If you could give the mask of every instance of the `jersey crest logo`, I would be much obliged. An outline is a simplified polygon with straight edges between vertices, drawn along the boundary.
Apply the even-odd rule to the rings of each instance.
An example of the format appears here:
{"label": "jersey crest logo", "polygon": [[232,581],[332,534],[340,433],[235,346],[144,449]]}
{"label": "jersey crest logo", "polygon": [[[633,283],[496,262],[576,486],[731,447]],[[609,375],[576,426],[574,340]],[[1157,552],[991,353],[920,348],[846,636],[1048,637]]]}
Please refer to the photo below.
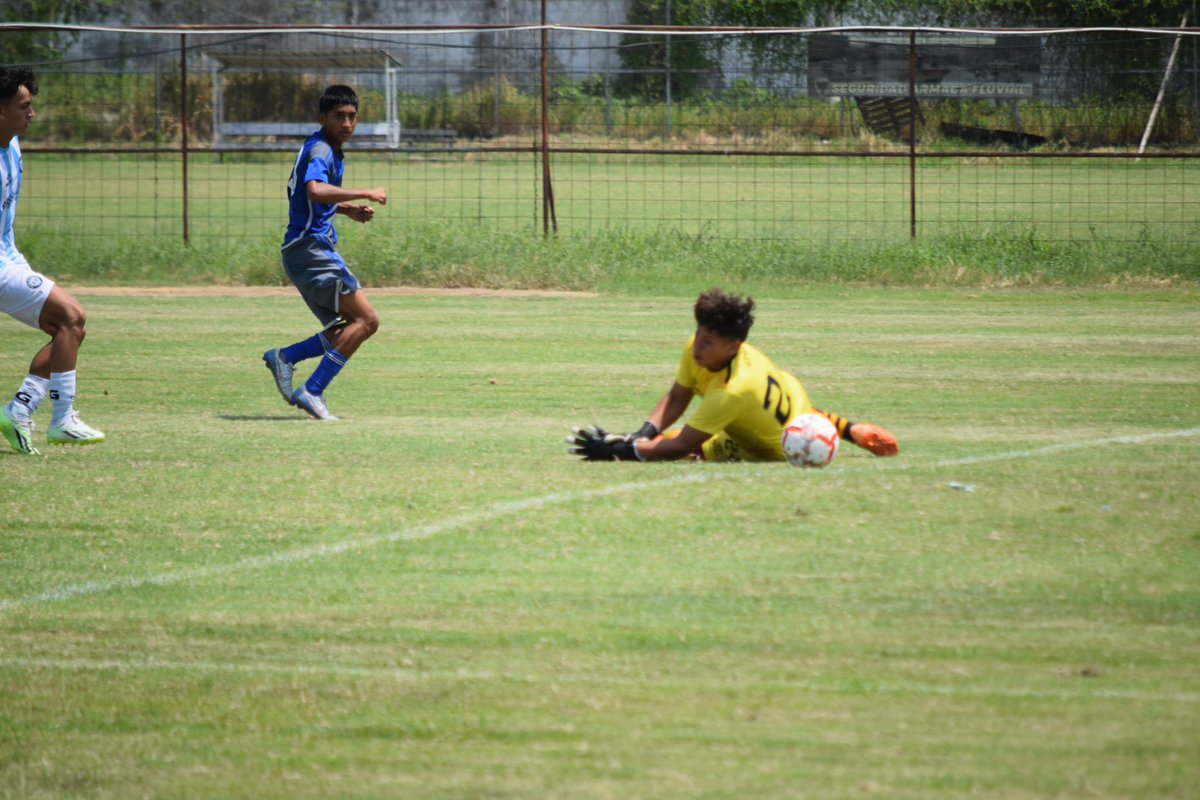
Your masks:
{"label": "jersey crest logo", "polygon": [[37,289],[43,284],[44,280],[42,276],[34,274],[36,275],[30,275],[26,280],[26,286],[30,289]]}

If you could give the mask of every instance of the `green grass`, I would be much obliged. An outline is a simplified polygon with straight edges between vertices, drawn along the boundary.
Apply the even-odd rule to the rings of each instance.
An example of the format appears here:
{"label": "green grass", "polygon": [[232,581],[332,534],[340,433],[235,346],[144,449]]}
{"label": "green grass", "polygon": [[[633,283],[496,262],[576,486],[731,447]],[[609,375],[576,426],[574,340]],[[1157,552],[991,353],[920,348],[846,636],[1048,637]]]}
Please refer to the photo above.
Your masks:
{"label": "green grass", "polygon": [[[1200,230],[1193,210],[1200,201],[1197,167],[1188,161],[1117,162],[1091,159],[1055,161],[922,160],[918,170],[917,239],[911,240],[908,166],[904,160],[793,158],[556,156],[553,176],[559,234],[551,241],[542,240],[540,166],[531,156],[470,155],[401,159],[356,152],[348,163],[347,185],[387,185],[392,200],[367,228],[343,222],[343,250],[372,284],[669,291],[682,276],[712,275],[768,279],[781,287],[801,281],[861,281],[905,285],[1097,285],[1200,280],[1194,252]],[[184,246],[181,166],[176,158],[64,157],[31,153],[19,216],[18,242],[33,262],[50,274],[88,283],[224,283],[262,285],[279,282],[278,250],[286,217],[284,182],[293,157],[286,152],[218,162],[196,155],[189,165],[189,246]]]}
{"label": "green grass", "polygon": [[[345,797],[1193,797],[1199,792],[1200,576],[1196,458],[1200,298],[1193,289],[1114,291],[813,288],[763,289],[753,340],[800,376],[819,405],[892,428],[904,447],[897,459],[876,459],[848,447],[826,471],[799,472],[783,465],[581,464],[564,455],[569,424],[638,425],[666,387],[690,324],[691,292],[603,295],[375,294],[384,323],[328,393],[342,424],[316,424],[281,403],[257,357],[264,348],[307,335],[312,324],[296,297],[78,293],[90,311],[78,406],[109,442],[30,458],[0,454],[0,798]],[[17,382],[38,337],[13,323],[0,324],[0,372]]]}

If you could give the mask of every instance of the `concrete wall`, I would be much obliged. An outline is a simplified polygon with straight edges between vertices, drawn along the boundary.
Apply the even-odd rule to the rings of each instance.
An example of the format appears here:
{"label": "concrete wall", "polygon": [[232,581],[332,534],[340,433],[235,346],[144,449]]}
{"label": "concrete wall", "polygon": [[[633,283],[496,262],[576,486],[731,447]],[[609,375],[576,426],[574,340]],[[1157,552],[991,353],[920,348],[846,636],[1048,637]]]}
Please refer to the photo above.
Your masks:
{"label": "concrete wall", "polygon": [[[536,32],[507,33],[471,32],[448,34],[391,34],[373,37],[350,32],[341,36],[265,35],[250,37],[237,34],[191,37],[194,58],[222,40],[226,41],[212,52],[319,52],[323,50],[383,49],[402,64],[399,88],[404,93],[431,95],[505,78],[525,88],[536,84],[540,68],[540,34]],[[243,0],[237,18],[231,18],[228,3],[215,8],[199,0],[136,0],[93,22],[101,24],[151,26],[161,24],[341,24],[366,26],[435,25],[536,25],[541,23],[541,0],[298,0],[290,5],[280,5],[274,0]],[[66,60],[87,63],[87,68],[96,72],[155,71],[159,60],[173,60],[179,37],[120,33],[89,33],[64,41]],[[553,32],[550,38],[554,70],[566,70],[573,79],[618,68],[617,35]],[[624,25],[630,0],[548,0],[547,22],[561,24]],[[312,72],[323,73],[319,54],[314,60]]]}
{"label": "concrete wall", "polygon": [[[434,94],[443,90],[454,92],[468,85],[494,81],[501,76],[524,87],[536,83],[541,57],[539,32],[472,32],[457,34],[402,36],[394,38],[392,51],[404,66],[401,77],[401,90],[416,94]],[[413,0],[384,9],[363,24],[413,25],[428,24],[451,25],[470,24],[536,25],[541,23],[541,0],[466,0],[448,3],[436,0]],[[620,36],[555,31],[549,34],[554,70],[564,70],[576,79],[591,73],[604,73],[621,65],[616,48]],[[624,25],[630,0],[552,0],[547,5],[547,21],[554,24]]]}

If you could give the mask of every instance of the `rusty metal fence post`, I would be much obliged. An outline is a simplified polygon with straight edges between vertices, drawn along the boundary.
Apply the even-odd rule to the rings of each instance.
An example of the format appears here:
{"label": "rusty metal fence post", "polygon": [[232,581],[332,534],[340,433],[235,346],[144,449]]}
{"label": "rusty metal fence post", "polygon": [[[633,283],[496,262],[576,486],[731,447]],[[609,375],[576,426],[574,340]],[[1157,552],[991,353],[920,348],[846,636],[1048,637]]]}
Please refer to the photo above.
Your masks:
{"label": "rusty metal fence post", "polygon": [[182,201],[182,226],[183,240],[185,244],[190,243],[189,214],[189,177],[188,173],[189,157],[188,118],[189,120],[187,54],[187,34],[180,34],[180,75],[181,79],[180,100],[181,125]]}
{"label": "rusty metal fence post", "polygon": [[916,94],[916,30],[910,30],[909,40],[909,158],[910,200],[910,239],[917,239],[917,187],[916,173],[917,153],[917,122],[919,110]]}
{"label": "rusty metal fence post", "polygon": [[541,31],[541,131],[543,206],[543,235],[549,235],[552,229],[555,234],[558,230],[551,176],[551,168],[549,122],[549,31],[547,25],[547,0],[542,0],[541,5],[542,26]]}

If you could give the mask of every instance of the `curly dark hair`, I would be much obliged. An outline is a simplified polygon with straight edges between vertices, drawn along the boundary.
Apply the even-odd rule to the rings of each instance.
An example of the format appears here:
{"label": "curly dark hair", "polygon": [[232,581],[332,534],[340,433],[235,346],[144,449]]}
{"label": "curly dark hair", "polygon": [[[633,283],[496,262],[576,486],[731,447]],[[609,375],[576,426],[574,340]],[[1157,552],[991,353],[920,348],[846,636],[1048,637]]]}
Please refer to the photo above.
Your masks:
{"label": "curly dark hair", "polygon": [[720,288],[713,288],[701,294],[696,302],[694,311],[697,324],[715,332],[724,338],[745,341],[754,320],[753,312],[755,304],[752,298],[726,293]]}
{"label": "curly dark hair", "polygon": [[319,113],[323,115],[336,108],[349,105],[357,109],[359,105],[359,99],[354,89],[346,85],[329,85],[324,91],[318,102]]}
{"label": "curly dark hair", "polygon": [[8,67],[0,66],[0,102],[7,102],[15,96],[21,86],[25,86],[33,96],[39,92],[36,79],[32,68],[21,66],[14,66]]}

